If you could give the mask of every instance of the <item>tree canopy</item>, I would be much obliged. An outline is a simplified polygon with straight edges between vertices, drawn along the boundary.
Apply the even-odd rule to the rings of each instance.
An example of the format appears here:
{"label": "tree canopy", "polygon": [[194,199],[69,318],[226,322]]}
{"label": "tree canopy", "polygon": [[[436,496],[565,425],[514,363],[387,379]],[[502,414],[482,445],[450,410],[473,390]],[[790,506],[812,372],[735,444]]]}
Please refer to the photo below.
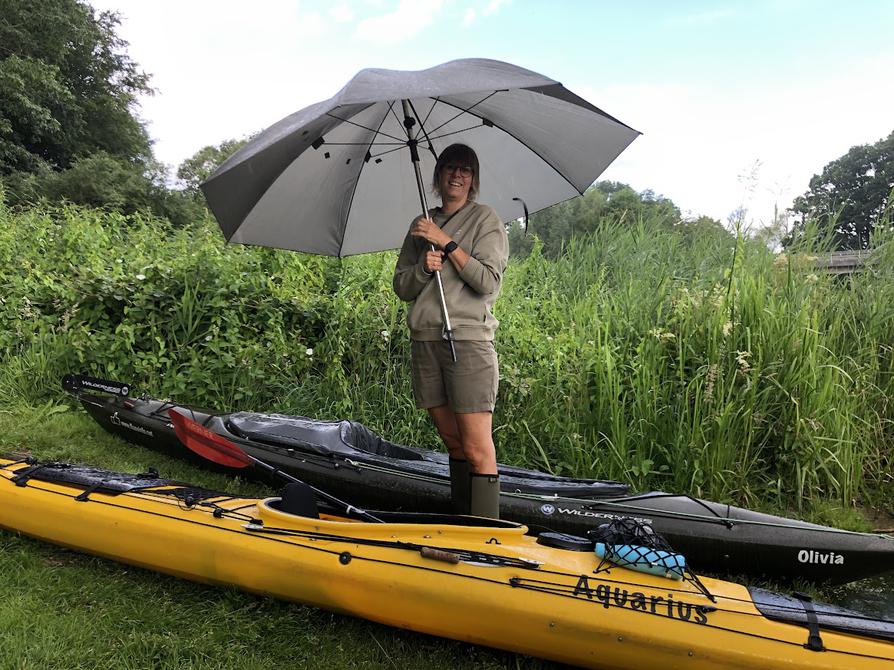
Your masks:
{"label": "tree canopy", "polygon": [[5,197],[14,206],[45,200],[116,209],[126,213],[148,210],[181,226],[202,215],[204,209],[193,195],[167,188],[167,168],[154,159],[148,132],[137,112],[137,96],[153,93],[148,84],[149,78],[127,54],[127,43],[116,34],[119,18],[114,12],[98,12],[84,0],[0,0],[0,171]]}
{"label": "tree canopy", "polygon": [[250,141],[251,137],[242,139],[229,139],[216,146],[205,146],[192,156],[181,163],[177,171],[177,176],[184,184],[187,191],[197,194],[200,184],[205,180],[229,157]]}
{"label": "tree canopy", "polygon": [[846,154],[825,166],[821,174],[814,176],[809,183],[809,190],[795,200],[793,209],[802,215],[802,220],[796,226],[794,235],[804,228],[807,219],[812,219],[819,228],[833,235],[838,249],[864,249],[868,247],[871,234],[879,222],[894,188],[894,131],[888,136],[871,145],[862,145],[851,148]]}
{"label": "tree canopy", "polygon": [[[649,190],[639,193],[629,186],[620,182],[602,181],[596,183],[581,196],[530,215],[528,232],[521,225],[514,223],[509,226],[510,249],[514,255],[528,255],[533,245],[533,237],[525,232],[536,235],[542,245],[542,253],[550,258],[560,254],[565,243],[573,237],[584,235],[594,231],[602,217],[611,217],[633,222],[641,218],[654,217],[669,227],[686,224],[682,219],[680,210],[672,201]],[[720,223],[702,216],[698,221],[699,230],[716,229],[725,233]]]}
{"label": "tree canopy", "polygon": [[95,15],[92,6],[76,0],[0,0],[0,175],[19,171],[36,172],[42,169],[62,170],[70,167],[79,159],[99,151],[129,159],[145,159],[151,156],[150,141],[144,125],[133,112],[137,95],[150,93],[148,78],[126,54],[127,43],[115,33],[119,20],[116,14],[105,11]]}

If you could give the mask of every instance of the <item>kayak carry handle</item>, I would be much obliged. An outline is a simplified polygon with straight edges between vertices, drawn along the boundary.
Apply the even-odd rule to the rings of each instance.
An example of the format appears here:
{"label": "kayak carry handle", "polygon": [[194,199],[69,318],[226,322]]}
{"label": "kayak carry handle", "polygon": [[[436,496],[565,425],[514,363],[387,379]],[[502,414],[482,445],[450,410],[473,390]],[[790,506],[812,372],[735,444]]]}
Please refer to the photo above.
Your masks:
{"label": "kayak carry handle", "polygon": [[419,550],[421,556],[427,558],[453,564],[458,564],[460,561],[460,557],[455,553],[427,546],[423,546]]}

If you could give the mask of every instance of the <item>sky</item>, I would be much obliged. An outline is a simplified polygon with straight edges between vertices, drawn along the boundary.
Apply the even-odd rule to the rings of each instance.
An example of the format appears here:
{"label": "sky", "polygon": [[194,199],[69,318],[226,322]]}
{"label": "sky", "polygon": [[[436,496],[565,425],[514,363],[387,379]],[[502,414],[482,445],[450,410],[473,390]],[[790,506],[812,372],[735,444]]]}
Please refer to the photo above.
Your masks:
{"label": "sky", "polygon": [[768,224],[808,188],[810,178],[854,146],[874,143],[894,131],[894,0],[694,0],[656,1],[557,0],[87,0],[95,9],[116,11],[122,20],[117,33],[129,42],[128,53],[151,78],[155,96],[141,98],[138,114],[146,121],[157,158],[174,168],[204,146],[253,134],[301,108],[332,96],[359,70],[370,67],[417,70],[458,58],[489,58],[509,62],[548,76],[643,134],[600,176],[672,199],[687,216],[706,215],[724,222],[744,207],[746,224],[754,230]]}

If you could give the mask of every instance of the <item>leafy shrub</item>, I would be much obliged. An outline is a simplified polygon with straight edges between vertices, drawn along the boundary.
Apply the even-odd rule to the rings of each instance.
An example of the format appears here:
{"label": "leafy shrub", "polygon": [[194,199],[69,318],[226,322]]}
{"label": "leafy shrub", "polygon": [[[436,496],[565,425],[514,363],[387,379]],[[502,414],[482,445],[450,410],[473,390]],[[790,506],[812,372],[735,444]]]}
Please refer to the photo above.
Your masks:
{"label": "leafy shrub", "polygon": [[[535,237],[529,256],[511,261],[497,308],[501,383],[494,430],[500,459],[568,474],[620,478],[642,488],[662,488],[746,503],[756,497],[788,503],[830,498],[845,503],[889,485],[894,391],[894,244],[880,239],[869,271],[842,280],[817,273],[808,248],[777,257],[761,245],[724,234],[705,234],[688,224],[669,225],[665,217],[639,217],[635,223],[602,216],[591,222],[592,234],[570,242],[558,259],[545,258]],[[438,440],[424,413],[415,409],[410,388],[404,306],[391,292],[393,252],[339,260],[273,250],[225,245],[215,223],[207,218],[177,229],[163,220],[75,207],[35,208],[16,213],[0,207],[0,320],[0,401],[37,403],[58,396],[58,379],[72,371],[126,380],[156,395],[226,410],[252,409],[359,419],[394,440],[434,447]]]}

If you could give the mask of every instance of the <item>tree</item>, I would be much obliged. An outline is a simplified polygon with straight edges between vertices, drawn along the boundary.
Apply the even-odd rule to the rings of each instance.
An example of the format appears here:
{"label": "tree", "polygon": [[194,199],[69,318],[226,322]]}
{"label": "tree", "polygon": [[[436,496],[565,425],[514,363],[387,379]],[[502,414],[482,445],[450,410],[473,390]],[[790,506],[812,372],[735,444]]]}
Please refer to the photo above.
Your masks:
{"label": "tree", "polygon": [[825,166],[821,174],[814,176],[809,183],[809,190],[795,200],[793,210],[802,215],[801,221],[796,225],[793,237],[804,230],[807,219],[812,219],[820,229],[833,234],[838,247],[842,249],[863,249],[868,247],[871,234],[880,220],[894,188],[894,131],[889,136],[872,145],[862,145],[853,147],[843,156]]}
{"label": "tree", "polygon": [[[628,221],[634,221],[640,218],[655,218],[669,227],[677,225],[681,219],[680,210],[672,201],[649,190],[638,193],[628,185],[617,182],[601,181],[589,188],[582,197],[572,199],[533,214],[530,218],[530,233],[535,233],[542,243],[543,254],[548,257],[554,257],[560,254],[564,245],[571,237],[584,235],[594,231],[600,219],[607,216]],[[515,255],[528,255],[534,242],[525,237],[521,226],[513,224],[508,227],[511,252]]]}
{"label": "tree", "polygon": [[137,95],[151,93],[147,77],[125,53],[127,43],[114,32],[120,21],[115,13],[105,12],[95,15],[92,6],[77,0],[0,0],[0,170],[0,175],[20,171],[36,173],[42,169],[61,170],[70,167],[75,161],[98,151],[131,159],[151,158],[150,142],[145,127],[133,112]]}
{"label": "tree", "polygon": [[184,184],[187,192],[198,194],[200,184],[208,178],[224,161],[249,142],[252,138],[226,140],[217,146],[205,146],[189,158],[182,162],[177,171],[177,176]]}
{"label": "tree", "polygon": [[126,213],[147,210],[181,225],[204,215],[193,197],[166,188],[167,170],[154,159],[146,127],[135,112],[137,96],[151,93],[146,76],[126,53],[127,43],[115,34],[120,20],[114,12],[96,12],[83,0],[0,0],[0,173],[10,205],[25,205],[43,199],[117,209]]}

